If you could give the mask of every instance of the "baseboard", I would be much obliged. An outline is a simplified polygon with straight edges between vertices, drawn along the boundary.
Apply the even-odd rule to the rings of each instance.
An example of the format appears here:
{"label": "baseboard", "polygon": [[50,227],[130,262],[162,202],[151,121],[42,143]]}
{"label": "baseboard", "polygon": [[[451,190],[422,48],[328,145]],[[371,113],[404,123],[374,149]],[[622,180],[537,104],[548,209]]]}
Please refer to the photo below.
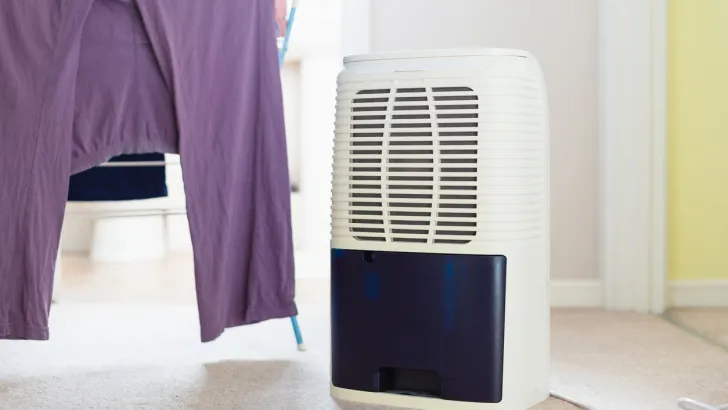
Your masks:
{"label": "baseboard", "polygon": [[668,307],[728,307],[728,279],[706,279],[702,280],[676,280],[668,282]]}
{"label": "baseboard", "polygon": [[590,308],[603,307],[604,296],[602,283],[598,280],[576,280],[552,279],[551,284],[551,306],[559,308],[592,307]]}

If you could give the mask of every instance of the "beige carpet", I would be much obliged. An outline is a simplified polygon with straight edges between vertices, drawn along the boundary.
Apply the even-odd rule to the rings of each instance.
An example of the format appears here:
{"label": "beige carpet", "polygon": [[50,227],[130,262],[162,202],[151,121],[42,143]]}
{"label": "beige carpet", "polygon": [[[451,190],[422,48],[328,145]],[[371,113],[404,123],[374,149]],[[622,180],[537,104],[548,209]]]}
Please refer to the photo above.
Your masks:
{"label": "beige carpet", "polygon": [[664,316],[670,321],[687,330],[695,333],[717,344],[724,346],[728,349],[728,308],[680,308],[678,309],[671,309],[666,312]]}
{"label": "beige carpet", "polygon": [[[95,287],[98,292],[81,299],[80,283],[87,283],[67,271],[64,279],[65,295],[52,310],[52,340],[48,342],[0,342],[0,409],[16,410],[35,409],[209,409],[294,410],[361,409],[366,408],[332,402],[328,392],[328,364],[329,360],[327,286],[325,282],[301,281],[299,288],[300,318],[309,351],[302,354],[296,351],[289,322],[281,320],[228,331],[219,341],[204,345],[198,342],[196,309],[189,303],[189,275],[178,276],[176,281],[166,283],[144,271],[127,272],[126,280],[149,281],[143,289],[161,286],[157,292],[145,291],[150,296],[130,302],[122,297],[125,292],[134,292],[133,287],[118,286],[119,291],[112,296]],[[634,410],[674,410],[676,398],[686,395],[711,403],[728,403],[728,353],[658,318],[633,314],[618,314],[584,310],[557,310],[553,318],[553,358],[552,387],[559,392],[590,404],[597,409]],[[573,409],[570,405],[552,399],[536,408],[554,410]],[[119,281],[114,273],[109,273],[105,280]],[[171,300],[158,295],[172,293]]]}

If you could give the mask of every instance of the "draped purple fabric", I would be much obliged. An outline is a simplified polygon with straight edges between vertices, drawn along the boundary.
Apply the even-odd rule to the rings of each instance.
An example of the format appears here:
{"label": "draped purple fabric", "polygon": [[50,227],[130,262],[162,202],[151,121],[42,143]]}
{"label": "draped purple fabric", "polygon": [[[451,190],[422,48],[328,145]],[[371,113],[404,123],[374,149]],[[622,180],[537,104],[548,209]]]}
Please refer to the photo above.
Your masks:
{"label": "draped purple fabric", "polygon": [[54,267],[70,176],[121,154],[156,152],[181,154],[191,236],[193,241],[197,295],[202,342],[214,340],[227,328],[295,315],[293,250],[290,217],[290,197],[280,77],[275,40],[274,2],[263,0],[0,0],[0,223],[0,339],[47,340]]}

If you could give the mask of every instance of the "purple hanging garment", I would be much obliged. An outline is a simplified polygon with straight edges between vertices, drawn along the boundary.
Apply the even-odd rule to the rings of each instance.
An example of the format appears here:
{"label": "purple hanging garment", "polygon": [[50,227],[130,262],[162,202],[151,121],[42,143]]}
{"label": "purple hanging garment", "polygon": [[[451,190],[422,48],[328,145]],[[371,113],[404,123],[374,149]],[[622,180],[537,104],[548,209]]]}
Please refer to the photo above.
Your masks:
{"label": "purple hanging garment", "polygon": [[48,339],[48,322],[54,267],[70,176],[121,154],[156,152],[181,154],[194,259],[202,342],[214,340],[227,328],[295,315],[293,253],[290,214],[290,198],[280,77],[274,33],[274,2],[267,0],[191,0],[0,0],[0,223],[0,339]]}

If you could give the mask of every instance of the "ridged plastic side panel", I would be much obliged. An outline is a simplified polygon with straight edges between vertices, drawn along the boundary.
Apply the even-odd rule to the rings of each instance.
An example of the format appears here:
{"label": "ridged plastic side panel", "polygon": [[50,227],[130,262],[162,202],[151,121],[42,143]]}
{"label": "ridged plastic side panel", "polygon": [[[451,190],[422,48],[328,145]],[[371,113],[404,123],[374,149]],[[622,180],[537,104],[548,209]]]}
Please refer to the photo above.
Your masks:
{"label": "ridged plastic side panel", "polygon": [[[545,92],[539,67],[532,59],[514,56],[498,56],[455,60],[439,59],[382,62],[376,71],[374,63],[350,64],[340,76],[337,99],[332,198],[332,245],[340,248],[439,252],[498,253],[497,243],[540,240],[548,233],[548,125]],[[396,70],[400,66],[409,66],[411,70]]]}

